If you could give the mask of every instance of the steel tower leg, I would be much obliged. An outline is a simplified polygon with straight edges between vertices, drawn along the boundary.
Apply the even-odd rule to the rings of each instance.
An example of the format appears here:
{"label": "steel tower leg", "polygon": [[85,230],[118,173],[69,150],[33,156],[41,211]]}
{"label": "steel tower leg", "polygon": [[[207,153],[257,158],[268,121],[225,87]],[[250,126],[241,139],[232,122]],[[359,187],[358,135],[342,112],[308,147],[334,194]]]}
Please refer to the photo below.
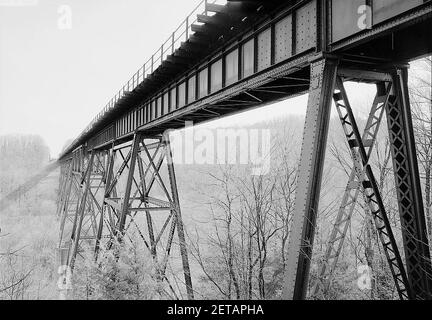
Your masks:
{"label": "steel tower leg", "polygon": [[74,161],[70,160],[62,164],[63,169],[62,172],[62,193],[57,209],[57,214],[60,220],[59,237],[58,255],[59,265],[67,265],[67,253],[66,249],[67,247],[64,241],[65,237],[66,226],[71,223],[70,218],[69,212],[69,208],[71,200],[71,194],[73,190],[73,175],[73,162]]}
{"label": "steel tower leg", "polygon": [[406,264],[408,275],[416,299],[432,299],[432,273],[430,255],[422,196],[421,192],[420,179],[416,153],[408,89],[408,72],[406,68],[401,68],[393,75],[395,87],[395,93],[390,99],[387,109],[387,117],[397,192],[399,210],[402,227],[402,235],[404,244]]}
{"label": "steel tower leg", "polygon": [[[393,75],[393,81],[384,75],[380,76],[376,72],[374,77],[385,79],[388,84],[386,97],[377,95],[364,135],[361,137],[343,85],[342,77],[337,78],[337,89],[334,97],[340,118],[349,143],[354,163],[353,171],[357,177],[356,183],[357,187],[353,197],[343,197],[354,201],[344,201],[352,206],[358,195],[359,188],[364,193],[375,223],[396,286],[401,299],[431,299],[431,281],[432,275],[429,249],[416,154],[407,84],[407,71],[405,67]],[[398,199],[405,253],[407,273],[402,262],[380,195],[373,173],[368,163],[370,154],[382,114],[381,109],[378,117],[372,116],[378,97],[381,101],[379,108],[386,110]],[[351,216],[351,209],[348,213],[341,208],[338,215],[338,219],[332,234],[335,243],[330,243],[327,251],[326,262],[331,261],[331,266],[324,263],[320,270],[320,275],[330,275],[339,255],[345,232]],[[373,117],[376,128],[371,131],[369,126]],[[354,77],[361,81],[362,74]],[[381,82],[381,93],[385,85]],[[299,183],[303,182],[301,177]]]}
{"label": "steel tower leg", "polygon": [[[351,171],[345,191],[330,236],[324,258],[318,269],[318,278],[313,289],[312,295],[317,296],[321,294],[325,294],[328,290],[331,282],[333,272],[337,264],[338,259],[341,252],[348,228],[350,224],[351,220],[359,194],[364,192],[361,186],[364,179],[359,180],[356,173],[356,166],[359,166],[357,159],[353,158],[354,165]],[[362,141],[367,154],[367,160],[371,156],[376,139],[382,120],[386,105],[388,101],[391,91],[391,83],[381,82],[377,84],[377,93],[372,106],[362,137]]]}
{"label": "steel tower leg", "polygon": [[56,216],[61,217],[62,210],[65,200],[67,183],[67,179],[69,171],[70,163],[71,162],[67,161],[63,163],[62,163],[60,168],[59,187],[59,195],[57,203],[57,207]]}
{"label": "steel tower leg", "polygon": [[81,231],[83,224],[85,213],[88,205],[87,200],[90,188],[90,182],[93,164],[94,156],[94,152],[91,152],[90,158],[88,161],[87,168],[85,174],[83,178],[84,182],[84,190],[79,202],[79,208],[76,215],[74,228],[73,229],[71,240],[71,250],[68,257],[68,266],[73,270],[76,257],[78,251],[79,243],[81,239]]}
{"label": "steel tower leg", "polygon": [[106,154],[106,161],[105,168],[102,179],[103,181],[104,187],[102,191],[103,192],[102,199],[100,207],[100,213],[98,221],[96,238],[95,243],[95,260],[97,260],[100,247],[101,240],[103,235],[105,220],[106,219],[105,212],[105,201],[107,193],[107,189],[111,182],[113,177],[114,153],[112,147]]}
{"label": "steel tower leg", "polygon": [[369,157],[360,133],[344,87],[342,78],[338,76],[336,84],[337,90],[334,95],[334,98],[341,123],[348,142],[354,163],[354,167],[358,181],[361,181],[361,187],[364,192],[367,204],[374,220],[378,235],[380,240],[400,299],[412,299],[412,292],[393,232],[383,203],[377,183],[372,170],[368,163]]}
{"label": "steel tower leg", "polygon": [[65,189],[64,200],[60,208],[60,224],[59,245],[60,265],[67,265],[69,251],[71,243],[72,232],[75,226],[76,220],[75,220],[80,198],[80,187],[78,181],[81,176],[79,165],[79,161],[77,152],[74,152],[72,157],[69,161],[69,167],[65,179]]}
{"label": "steel tower leg", "polygon": [[121,238],[123,235],[127,216],[129,212],[129,208],[131,200],[131,193],[134,176],[135,169],[141,141],[142,139],[140,133],[137,133],[134,138],[132,146],[128,175],[126,185],[126,189],[124,195],[123,203],[121,207],[120,217],[119,219],[118,226],[116,231]]}
{"label": "steel tower leg", "polygon": [[68,210],[67,210],[69,203],[70,195],[72,187],[72,173],[73,175],[72,161],[69,161],[61,166],[63,167],[62,174],[62,192],[60,200],[58,203],[57,214],[60,219],[60,236],[59,234],[60,243],[62,242],[64,231],[65,225],[68,218]]}
{"label": "steel tower leg", "polygon": [[73,157],[70,162],[66,180],[64,202],[61,207],[60,234],[59,249],[61,265],[68,265],[72,269],[76,259],[82,248],[82,244],[91,244],[96,238],[99,217],[102,211],[100,200],[104,182],[102,178],[104,171],[104,167],[101,160],[104,156],[104,152],[94,151],[86,156],[83,152],[78,151],[73,153]]}
{"label": "steel tower leg", "polygon": [[290,237],[287,249],[287,262],[285,272],[284,286],[282,295],[283,299],[304,299],[306,295],[315,229],[325,152],[329,125],[331,101],[335,83],[337,68],[337,62],[329,59],[324,59],[311,64],[311,82],[303,136],[301,155],[302,160],[299,167],[297,190]]}
{"label": "steel tower leg", "polygon": [[[104,244],[109,250],[116,241],[126,241],[130,239],[130,228],[135,228],[150,254],[157,268],[155,277],[159,281],[166,281],[177,298],[177,294],[170,284],[166,271],[174,242],[175,232],[177,228],[178,239],[187,296],[190,300],[194,298],[188,257],[174,169],[168,136],[156,136],[148,137],[141,133],[137,133],[132,143],[112,148],[107,168],[105,189],[102,210],[103,217],[100,217],[95,252],[102,246],[104,230],[108,229],[109,240]],[[120,198],[117,194],[117,189],[124,177],[126,182],[121,188],[125,190]],[[167,172],[162,172],[165,162]],[[159,229],[155,219],[159,222]],[[126,155],[124,150],[128,150]]]}
{"label": "steel tower leg", "polygon": [[175,216],[177,227],[177,231],[180,244],[180,250],[182,259],[182,263],[184,272],[184,276],[187,290],[187,294],[189,299],[193,299],[194,297],[189,263],[188,257],[181,213],[175,173],[171,147],[170,145],[169,134],[166,134],[163,138],[165,145],[166,143],[167,163],[170,183],[171,187],[173,204],[174,206],[172,211]]}

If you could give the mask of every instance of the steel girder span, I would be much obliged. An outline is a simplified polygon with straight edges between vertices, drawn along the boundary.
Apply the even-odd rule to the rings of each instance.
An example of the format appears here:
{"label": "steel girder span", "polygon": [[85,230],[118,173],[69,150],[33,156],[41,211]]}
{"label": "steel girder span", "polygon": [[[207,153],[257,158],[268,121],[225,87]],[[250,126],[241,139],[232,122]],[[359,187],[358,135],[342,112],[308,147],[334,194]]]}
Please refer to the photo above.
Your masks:
{"label": "steel girder span", "polygon": [[[304,135],[293,231],[288,249],[288,262],[283,297],[289,299],[305,299],[319,196],[323,159],[329,122],[330,100],[335,101],[343,129],[347,136],[353,161],[353,168],[328,248],[325,262],[320,268],[320,282],[313,287],[316,294],[327,288],[343,242],[354,204],[359,194],[364,196],[372,216],[400,299],[430,298],[430,260],[427,240],[407,88],[407,73],[405,65],[400,63],[432,52],[432,41],[428,33],[432,25],[432,6],[430,1],[403,2],[387,0],[373,1],[306,0],[302,1],[275,1],[231,1],[224,6],[202,1],[204,11],[194,18],[191,14],[183,25],[185,38],[178,46],[176,32],[161,48],[130,80],[61,156],[62,171],[59,213],[61,220],[60,250],[63,263],[73,268],[84,242],[89,242],[97,255],[99,249],[127,236],[132,225],[141,230],[136,217],[144,217],[146,242],[154,260],[158,262],[160,279],[167,280],[165,264],[177,229],[187,297],[192,298],[193,294],[173,165],[167,165],[168,175],[159,175],[164,157],[169,157],[169,140],[163,131],[183,127],[185,120],[203,122],[307,92],[309,96]],[[373,172],[368,161],[384,111],[387,115],[403,235],[404,249],[397,247]],[[364,134],[359,132],[343,83],[348,80],[372,82],[377,84],[377,94]],[[152,231],[153,211],[166,211],[168,215],[159,232]],[[164,200],[148,195],[156,182],[163,191]],[[163,257],[157,247],[166,231],[166,238]],[[166,151],[160,158],[149,151]]]}

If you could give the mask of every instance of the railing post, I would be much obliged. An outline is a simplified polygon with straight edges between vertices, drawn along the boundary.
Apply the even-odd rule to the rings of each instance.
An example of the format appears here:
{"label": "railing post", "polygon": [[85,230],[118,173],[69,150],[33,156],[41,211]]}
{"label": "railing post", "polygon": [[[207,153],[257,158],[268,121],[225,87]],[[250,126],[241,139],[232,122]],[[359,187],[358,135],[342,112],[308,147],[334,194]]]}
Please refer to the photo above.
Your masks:
{"label": "railing post", "polygon": [[189,16],[187,16],[185,21],[186,25],[185,40],[186,41],[188,40],[188,36],[189,30],[188,32],[189,24]]}
{"label": "railing post", "polygon": [[163,52],[164,44],[162,44],[161,47],[160,51],[161,49],[161,65],[163,61]]}
{"label": "railing post", "polygon": [[172,50],[171,51],[173,55],[174,52],[175,38],[175,34],[173,31],[172,36]]}
{"label": "railing post", "polygon": [[154,55],[152,55],[151,60],[151,73],[153,73],[154,61]]}

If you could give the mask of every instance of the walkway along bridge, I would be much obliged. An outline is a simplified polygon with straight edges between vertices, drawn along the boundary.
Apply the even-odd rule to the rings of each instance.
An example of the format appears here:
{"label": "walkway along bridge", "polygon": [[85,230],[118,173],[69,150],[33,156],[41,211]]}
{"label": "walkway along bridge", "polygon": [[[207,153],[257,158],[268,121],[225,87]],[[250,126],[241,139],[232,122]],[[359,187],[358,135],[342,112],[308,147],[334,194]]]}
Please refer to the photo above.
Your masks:
{"label": "walkway along bridge", "polygon": [[[185,121],[203,122],[305,93],[309,93],[304,129],[292,231],[288,244],[283,299],[304,299],[306,294],[330,114],[331,102],[335,101],[338,114],[350,148],[353,163],[352,170],[319,274],[320,279],[313,289],[318,294],[327,290],[344,241],[356,201],[361,191],[365,196],[400,299],[430,299],[432,295],[431,264],[410,108],[407,82],[409,61],[432,53],[432,1],[416,0],[253,0],[220,2],[203,0],[160,48],[133,76],[106,106],[60,156],[61,171],[58,213],[61,218],[59,249],[62,263],[73,269],[83,247],[91,244],[96,256],[101,248],[127,236],[132,224],[139,228],[136,216],[146,217],[145,232],[140,233],[158,266],[161,279],[166,279],[167,266],[172,246],[178,242],[188,299],[193,299],[194,295],[169,137],[164,131],[184,127]],[[403,249],[397,246],[374,174],[368,162],[372,152],[378,129],[385,125],[389,133],[403,240]],[[344,85],[345,80],[376,84],[376,94],[364,132],[359,131]],[[164,211],[167,218],[157,233],[153,224],[156,213],[160,216]],[[161,237],[166,237],[166,250],[156,250]],[[157,187],[164,198],[151,196],[151,191]],[[385,112],[387,123],[381,123]],[[404,262],[400,250],[404,250]]]}

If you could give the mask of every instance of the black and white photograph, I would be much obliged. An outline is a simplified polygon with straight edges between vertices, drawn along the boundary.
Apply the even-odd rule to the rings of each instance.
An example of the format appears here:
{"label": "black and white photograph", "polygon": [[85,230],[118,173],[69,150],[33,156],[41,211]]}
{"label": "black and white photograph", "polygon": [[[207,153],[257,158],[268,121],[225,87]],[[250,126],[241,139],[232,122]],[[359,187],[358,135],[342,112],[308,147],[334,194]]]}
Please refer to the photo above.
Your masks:
{"label": "black and white photograph", "polygon": [[80,305],[116,300],[145,306],[144,318],[155,319],[231,318],[274,319],[300,304],[304,310],[357,301],[364,303],[407,300],[432,301],[432,0],[0,0],[0,302],[50,300],[72,310]]}

